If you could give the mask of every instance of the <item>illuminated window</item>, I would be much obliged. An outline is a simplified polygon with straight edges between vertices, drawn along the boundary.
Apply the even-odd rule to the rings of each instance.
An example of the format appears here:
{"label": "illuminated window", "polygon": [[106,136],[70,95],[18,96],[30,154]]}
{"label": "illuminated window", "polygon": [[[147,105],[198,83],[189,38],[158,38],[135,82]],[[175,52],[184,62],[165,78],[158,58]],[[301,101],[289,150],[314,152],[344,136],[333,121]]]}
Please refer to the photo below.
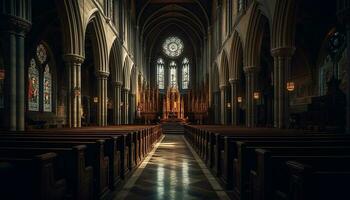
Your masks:
{"label": "illuminated window", "polygon": [[39,111],[39,72],[37,68],[36,61],[33,59],[31,59],[30,64],[30,66],[28,70],[28,107],[29,111]]}
{"label": "illuminated window", "polygon": [[164,63],[163,59],[159,58],[157,61],[157,84],[159,89],[164,89]]}
{"label": "illuminated window", "polygon": [[170,86],[173,87],[177,87],[177,66],[175,62],[176,61],[171,61],[169,66],[170,68],[170,79],[169,77],[170,82]]}
{"label": "illuminated window", "polygon": [[177,37],[168,37],[163,44],[163,51],[167,56],[172,57],[178,57],[183,51],[184,45],[182,41],[182,40]]}
{"label": "illuminated window", "polygon": [[186,58],[185,57],[182,63],[182,89],[188,89],[189,85],[189,60]]}
{"label": "illuminated window", "polygon": [[52,112],[52,78],[49,65],[47,63],[46,66],[44,70],[43,87],[43,105],[44,112]]}
{"label": "illuminated window", "polygon": [[52,112],[52,76],[51,69],[49,63],[48,52],[46,48],[43,44],[39,44],[36,49],[35,56],[30,60],[30,64],[28,70],[28,111],[40,111],[40,109],[42,104],[42,111],[47,112]]}
{"label": "illuminated window", "polygon": [[238,0],[238,12],[242,11],[244,7],[244,0]]}

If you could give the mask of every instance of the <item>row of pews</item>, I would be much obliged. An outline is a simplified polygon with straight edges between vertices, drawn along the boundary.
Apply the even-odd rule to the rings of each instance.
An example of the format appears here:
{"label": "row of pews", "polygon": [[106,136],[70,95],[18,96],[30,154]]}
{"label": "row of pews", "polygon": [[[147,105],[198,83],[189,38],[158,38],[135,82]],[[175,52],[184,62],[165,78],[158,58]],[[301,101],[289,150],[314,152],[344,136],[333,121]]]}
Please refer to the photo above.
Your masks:
{"label": "row of pews", "polygon": [[348,191],[350,176],[350,136],[346,135],[340,135],[315,132],[309,132],[294,130],[286,130],[262,128],[257,129],[237,128],[226,126],[185,125],[185,136],[215,176],[228,192],[233,199],[244,200],[339,200],[350,199],[350,194]]}
{"label": "row of pews", "polygon": [[105,199],[130,176],[131,172],[135,169],[152,149],[155,143],[159,141],[162,135],[162,130],[159,125],[147,126],[138,125],[132,126],[125,126],[103,127],[94,127],[74,129],[59,129],[27,131],[28,132],[0,132],[0,199],[19,199],[52,200],[69,199],[76,200]]}

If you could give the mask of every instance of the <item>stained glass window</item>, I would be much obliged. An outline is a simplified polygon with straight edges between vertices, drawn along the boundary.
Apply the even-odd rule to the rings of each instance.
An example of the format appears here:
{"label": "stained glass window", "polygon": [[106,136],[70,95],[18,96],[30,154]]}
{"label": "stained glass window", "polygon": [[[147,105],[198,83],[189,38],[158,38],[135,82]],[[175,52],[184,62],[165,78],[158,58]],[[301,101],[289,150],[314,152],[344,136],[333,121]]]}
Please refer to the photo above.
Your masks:
{"label": "stained glass window", "polygon": [[170,65],[170,79],[169,77],[170,82],[170,86],[173,87],[177,87],[177,66],[175,61],[171,61],[169,67]]}
{"label": "stained glass window", "polygon": [[184,45],[182,41],[182,40],[177,37],[168,37],[163,44],[163,52],[170,57],[178,57],[183,51]]}
{"label": "stained glass window", "polygon": [[182,63],[182,89],[188,89],[189,85],[189,60],[186,58],[185,57]]}
{"label": "stained glass window", "polygon": [[47,64],[44,71],[43,88],[43,104],[44,112],[51,112],[52,110],[52,78],[50,70],[49,65]]}
{"label": "stained glass window", "polygon": [[238,0],[238,12],[242,11],[243,9],[244,4],[244,0]]}
{"label": "stained glass window", "polygon": [[39,44],[37,47],[37,52],[36,52],[38,60],[39,60],[40,64],[42,64],[46,61],[47,57],[47,53],[45,48],[43,44]]}
{"label": "stained glass window", "polygon": [[39,111],[39,72],[37,68],[36,61],[33,59],[31,59],[30,64],[30,66],[28,70],[28,82],[29,80],[28,87],[28,109],[31,111]]}
{"label": "stained glass window", "polygon": [[157,84],[159,89],[164,89],[164,63],[163,59],[159,58],[157,61]]}

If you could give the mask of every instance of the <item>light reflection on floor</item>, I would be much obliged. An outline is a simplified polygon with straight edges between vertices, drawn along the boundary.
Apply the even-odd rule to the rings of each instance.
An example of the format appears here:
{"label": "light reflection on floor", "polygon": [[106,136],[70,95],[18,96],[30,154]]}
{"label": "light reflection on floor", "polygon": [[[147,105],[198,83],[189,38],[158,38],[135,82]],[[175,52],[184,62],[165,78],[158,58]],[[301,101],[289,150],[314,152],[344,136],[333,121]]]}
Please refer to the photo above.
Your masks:
{"label": "light reflection on floor", "polygon": [[143,172],[129,192],[128,196],[124,199],[167,199],[218,199],[217,195],[210,185],[198,164],[184,142],[182,136],[178,135],[166,135],[165,139],[162,142],[145,168]]}

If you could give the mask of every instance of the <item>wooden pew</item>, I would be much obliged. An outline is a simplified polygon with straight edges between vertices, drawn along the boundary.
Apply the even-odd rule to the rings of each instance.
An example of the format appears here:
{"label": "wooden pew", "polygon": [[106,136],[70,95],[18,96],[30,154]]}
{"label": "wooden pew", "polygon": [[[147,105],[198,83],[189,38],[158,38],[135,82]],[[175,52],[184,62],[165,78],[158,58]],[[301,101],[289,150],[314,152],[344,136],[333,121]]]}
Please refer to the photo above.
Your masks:
{"label": "wooden pew", "polygon": [[[254,141],[260,143],[262,148],[265,142],[271,142],[270,145],[275,146],[270,148],[287,145],[288,141],[293,143],[289,144],[292,148],[291,151],[295,148],[307,145],[316,146],[314,148],[321,148],[329,146],[334,146],[331,148],[337,148],[342,145],[346,145],[349,146],[350,137],[343,135],[332,135],[324,133],[289,130],[269,129],[246,129],[218,126],[185,126],[185,136],[194,148],[215,174],[219,176],[228,189],[235,187],[238,192],[238,200],[240,197],[240,193],[245,193],[247,184],[249,185],[249,172],[245,171],[246,168],[242,166],[240,158],[244,160],[250,159],[249,155],[242,154],[240,157],[238,152],[236,142],[241,141]],[[239,178],[240,174],[242,169],[243,178],[236,183],[236,185],[229,182]],[[241,180],[246,181],[245,186],[241,188],[239,186],[244,184]],[[248,198],[248,195],[243,194],[243,199]],[[253,152],[259,146],[257,147],[252,147]],[[238,174],[234,178],[233,174]],[[237,166],[235,168],[233,163]],[[236,186],[238,183],[238,189]],[[316,141],[315,143],[311,141]]]}
{"label": "wooden pew", "polygon": [[[250,181],[249,192],[252,200],[264,200],[276,198],[276,190],[282,191],[286,191],[289,178],[288,168],[286,164],[287,160],[296,160],[304,162],[310,162],[314,164],[316,169],[318,167],[325,171],[330,170],[341,171],[350,173],[350,146],[342,147],[321,147],[297,148],[299,147],[291,148],[272,148],[256,149],[256,163],[250,173]],[[343,165],[333,166],[337,163],[326,163],[331,160],[342,164]],[[281,197],[284,195],[279,195],[277,196]]]}
{"label": "wooden pew", "polygon": [[82,145],[78,145],[71,148],[41,148],[19,147],[0,147],[0,153],[1,157],[16,158],[17,155],[23,156],[36,154],[38,155],[49,152],[53,152],[57,154],[57,158],[55,162],[55,166],[57,167],[58,177],[64,177],[67,181],[67,190],[68,194],[67,198],[74,199],[89,200],[93,199],[93,168],[90,166],[86,166],[85,161],[85,154],[86,146]]}
{"label": "wooden pew", "polygon": [[244,137],[240,136],[236,137],[230,136],[226,136],[222,139],[225,141],[221,141],[216,145],[220,147],[220,154],[215,154],[216,162],[214,165],[218,166],[218,173],[223,183],[227,189],[232,189],[233,173],[233,163],[235,158],[237,158],[237,141],[242,142],[249,142],[249,144],[260,143],[263,145],[271,144],[269,145],[282,145],[286,144],[293,142],[296,146],[309,144],[310,145],[328,145],[329,142],[333,142],[332,146],[346,144],[350,144],[350,138],[337,137],[331,136],[322,136],[318,137],[312,136],[285,136],[281,137],[277,136],[267,136],[263,137],[259,136],[248,136]]}
{"label": "wooden pew", "polygon": [[42,134],[20,134],[15,136],[13,135],[4,135],[0,136],[0,140],[11,141],[46,141],[53,142],[51,141],[78,142],[95,142],[102,139],[106,141],[104,147],[104,154],[109,157],[109,178],[110,188],[113,189],[119,183],[121,178],[123,178],[121,169],[122,165],[121,154],[120,152],[124,150],[124,147],[120,138],[122,136],[96,136],[90,135],[86,136],[82,135],[54,135],[46,136]]}
{"label": "wooden pew", "polygon": [[297,142],[279,142],[275,144],[264,142],[249,144],[249,142],[237,142],[238,151],[237,158],[234,159],[234,168],[233,170],[235,174],[233,180],[237,180],[234,184],[234,191],[236,196],[241,199],[247,199],[247,192],[249,185],[249,174],[251,169],[253,169],[258,159],[255,152],[255,149],[262,148],[270,150],[277,153],[286,153],[284,154],[298,152],[300,149],[312,151],[326,149],[330,151],[334,149],[333,151],[339,152],[339,149],[344,150],[349,150],[345,147],[340,147],[336,144],[327,146],[317,145],[312,145],[312,143],[305,143],[305,145],[301,145]]}
{"label": "wooden pew", "polygon": [[[151,144],[153,145],[160,137],[162,133],[160,126],[141,126],[135,130],[141,130],[140,134],[128,133],[125,132],[129,131],[134,131],[135,127],[122,127],[94,128],[88,129],[84,128],[80,129],[64,129],[42,130],[37,131],[37,130],[30,131],[23,134],[23,133],[18,134],[10,132],[1,134],[1,137],[9,137],[13,136],[18,137],[24,137],[28,136],[35,137],[71,137],[76,138],[91,137],[95,137],[103,139],[107,139],[104,137],[119,137],[129,139],[128,141],[118,140],[118,150],[117,155],[120,154],[120,159],[115,159],[119,157],[112,154],[107,154],[110,158],[113,157],[115,158],[111,160],[111,164],[110,169],[112,169],[110,175],[111,176],[110,180],[115,180],[110,183],[117,183],[118,178],[119,174],[118,171],[121,171],[120,174],[122,178],[125,178],[125,174],[132,169],[132,160],[141,162],[140,161],[151,149]],[[131,148],[129,148],[136,139],[137,146],[136,151],[131,152]],[[122,162],[121,166],[115,163],[121,163],[118,160],[121,160]],[[133,137],[130,135],[135,135],[138,137]],[[130,157],[134,154],[133,158]],[[119,166],[120,170],[117,170]],[[113,144],[113,140],[111,143]]]}
{"label": "wooden pew", "polygon": [[0,193],[2,199],[30,199],[45,200],[49,199],[56,200],[62,200],[65,198],[67,187],[65,179],[56,180],[55,176],[54,161],[56,158],[57,154],[53,153],[43,153],[45,154],[34,155],[14,155],[10,157],[9,155],[0,155]]}
{"label": "wooden pew", "polygon": [[0,140],[0,147],[17,147],[21,148],[22,147],[27,148],[25,147],[52,148],[70,148],[79,145],[84,145],[87,147],[85,153],[86,156],[85,159],[88,165],[92,166],[94,170],[94,192],[95,198],[103,198],[109,191],[109,187],[108,189],[109,184],[108,179],[109,181],[109,158],[104,155],[104,146],[105,140],[85,141],[48,141],[50,140],[42,141],[28,140],[22,141]]}
{"label": "wooden pew", "polygon": [[[120,179],[119,177],[126,178],[125,175],[138,165],[148,152],[152,149],[154,145],[160,138],[162,131],[160,126],[140,126],[136,128],[131,126],[129,127],[116,127],[85,129],[64,129],[36,130],[28,131],[24,133],[8,132],[0,132],[0,147],[5,146],[12,147],[20,144],[24,147],[19,148],[27,148],[32,147],[34,143],[46,149],[50,147],[65,147],[65,145],[76,144],[84,144],[88,146],[87,151],[87,155],[95,154],[93,152],[100,152],[99,156],[103,154],[107,156],[103,156],[105,161],[109,159],[109,164],[99,165],[103,162],[98,162],[94,168],[95,182],[95,186],[98,196],[102,197],[105,192],[108,188],[104,186],[110,181],[110,188],[114,188]],[[98,149],[90,147],[93,140],[106,140],[105,145],[103,145]],[[106,174],[110,174],[108,178],[105,178]],[[88,159],[89,163],[92,163],[90,159]]]}
{"label": "wooden pew", "polygon": [[315,158],[311,158],[301,161],[287,161],[286,165],[289,169],[289,186],[288,190],[285,194],[279,190],[275,192],[275,199],[278,200],[297,199],[304,200],[317,200],[340,199],[349,199],[348,184],[350,177],[350,156],[329,156],[321,159]]}

